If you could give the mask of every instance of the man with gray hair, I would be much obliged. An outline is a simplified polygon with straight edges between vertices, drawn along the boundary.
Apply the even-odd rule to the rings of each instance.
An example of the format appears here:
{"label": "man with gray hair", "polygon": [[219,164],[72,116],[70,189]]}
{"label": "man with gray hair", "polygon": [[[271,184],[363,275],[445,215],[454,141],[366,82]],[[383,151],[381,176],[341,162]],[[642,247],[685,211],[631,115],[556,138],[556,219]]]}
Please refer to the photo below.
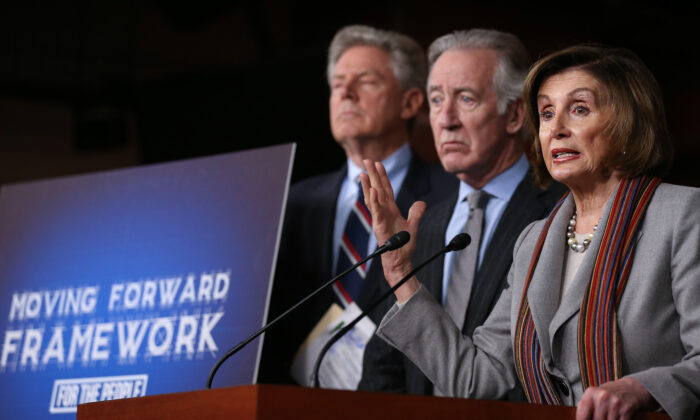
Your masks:
{"label": "man with gray hair", "polygon": [[[377,245],[371,230],[371,221],[359,188],[359,179],[364,159],[384,162],[398,204],[405,216],[409,206],[416,200],[423,200],[430,204],[444,199],[457,189],[457,180],[437,165],[426,163],[416,156],[408,145],[412,124],[424,101],[423,90],[427,72],[423,50],[415,41],[405,35],[354,24],[341,29],[335,36],[329,48],[327,73],[330,90],[330,125],[333,136],[347,156],[347,161],[338,171],[304,180],[292,186],[288,201],[268,319],[272,319],[337,274],[374,250]],[[375,259],[339,281],[326,293],[321,293],[282,323],[268,332],[265,340],[258,381],[269,383],[291,383],[289,372],[294,354],[304,338],[334,302],[345,308],[354,302],[362,309],[388,288],[382,274],[381,260]],[[374,316],[375,322],[381,317],[379,313]]]}
{"label": "man with gray hair", "polygon": [[[537,189],[525,155],[523,138],[524,105],[521,99],[522,87],[530,62],[524,46],[514,35],[494,30],[474,29],[467,31],[458,31],[435,39],[428,51],[430,72],[427,87],[431,126],[437,151],[444,169],[460,179],[460,187],[450,198],[427,209],[418,228],[414,265],[422,262],[461,232],[469,233],[472,244],[464,251],[448,254],[425,267],[421,274],[422,283],[443,306],[462,333],[471,337],[474,329],[485,321],[506,285],[514,244],[519,234],[530,222],[545,217],[565,189],[557,183],[548,190]],[[407,357],[375,336],[368,343],[364,356],[363,376],[359,386],[361,390],[386,391],[443,395]],[[517,399],[518,392],[513,392],[510,399]]]}

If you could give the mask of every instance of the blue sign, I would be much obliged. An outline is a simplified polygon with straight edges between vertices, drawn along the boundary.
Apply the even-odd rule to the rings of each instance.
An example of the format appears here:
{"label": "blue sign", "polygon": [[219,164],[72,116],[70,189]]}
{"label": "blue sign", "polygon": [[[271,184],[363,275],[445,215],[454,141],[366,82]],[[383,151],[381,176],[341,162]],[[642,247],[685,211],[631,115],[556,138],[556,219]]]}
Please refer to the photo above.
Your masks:
{"label": "blue sign", "polygon": [[[203,389],[211,367],[228,349],[262,325],[267,305],[295,145],[284,145],[243,152],[144,167],[6,186],[0,191],[0,397],[4,418],[60,419],[75,418],[77,403]],[[260,348],[258,339],[223,365],[214,381],[214,387],[254,383]]]}

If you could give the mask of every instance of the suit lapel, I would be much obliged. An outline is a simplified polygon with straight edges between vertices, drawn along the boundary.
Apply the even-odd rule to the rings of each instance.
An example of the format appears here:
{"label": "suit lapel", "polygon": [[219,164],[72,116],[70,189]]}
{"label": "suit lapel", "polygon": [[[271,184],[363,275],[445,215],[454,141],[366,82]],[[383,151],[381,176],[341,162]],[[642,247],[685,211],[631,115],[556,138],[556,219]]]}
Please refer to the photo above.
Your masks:
{"label": "suit lapel", "polygon": [[547,207],[541,200],[542,190],[532,185],[531,173],[529,172],[515,190],[496,228],[476,277],[466,315],[463,333],[470,336],[475,328],[482,324],[490,312],[492,307],[505,285],[503,283],[512,261],[512,249],[521,231],[533,220],[543,217]]}
{"label": "suit lapel", "polygon": [[551,334],[547,334],[551,323],[559,305],[559,300],[563,267],[563,259],[566,242],[565,231],[574,207],[573,199],[570,195],[560,208],[550,226],[549,231],[542,248],[527,294],[533,321],[538,334],[543,356],[546,360],[551,360]]}
{"label": "suit lapel", "polygon": [[[454,193],[448,198],[428,209],[421,221],[416,240],[420,241],[413,256],[413,262],[414,266],[424,261],[445,245],[445,234],[458,198],[458,189],[455,189]],[[445,255],[441,254],[436,260],[425,266],[418,276],[421,282],[428,290],[438,303],[442,300],[442,285]],[[411,392],[420,392],[427,395],[433,394],[433,383],[411,362],[405,358],[407,384]]]}
{"label": "suit lapel", "polygon": [[334,274],[333,259],[334,249],[333,238],[334,224],[338,195],[343,181],[347,173],[347,166],[343,165],[341,169],[331,175],[325,182],[320,185],[315,193],[317,205],[313,218],[318,221],[320,236],[315,244],[312,252],[317,254],[320,266],[320,273],[326,273],[329,280]]}
{"label": "suit lapel", "polygon": [[[421,220],[416,240],[420,241],[412,260],[415,267],[445,245],[445,234],[458,198],[458,188],[451,196],[429,208]],[[431,294],[437,302],[441,302],[442,296],[442,285],[445,257],[443,253],[435,260],[424,267],[418,277],[423,285]],[[412,393],[419,392],[430,396],[433,392],[433,383],[411,362],[405,358],[407,384]]]}
{"label": "suit lapel", "polygon": [[412,154],[411,159],[407,173],[401,188],[398,193],[396,198],[396,202],[403,216],[407,217],[408,210],[415,201],[419,200],[430,192],[430,180],[425,176],[428,172],[423,168],[428,165]]}
{"label": "suit lapel", "polygon": [[[458,196],[458,190],[452,196],[428,210],[421,221],[417,240],[421,241],[422,245],[417,247],[413,260],[414,266],[424,261],[434,253],[445,245],[445,234],[455,206]],[[427,287],[435,299],[440,302],[442,298],[442,284],[444,269],[444,253],[435,260],[423,268],[423,274],[418,276],[424,286]]]}

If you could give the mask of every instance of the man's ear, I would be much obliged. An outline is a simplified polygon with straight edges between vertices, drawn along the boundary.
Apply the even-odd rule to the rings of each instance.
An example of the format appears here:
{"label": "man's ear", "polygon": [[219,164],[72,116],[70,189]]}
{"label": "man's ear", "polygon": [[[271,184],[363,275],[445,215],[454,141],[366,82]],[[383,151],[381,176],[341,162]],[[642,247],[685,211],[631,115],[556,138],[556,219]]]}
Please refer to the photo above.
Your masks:
{"label": "man's ear", "polygon": [[506,116],[506,129],[507,133],[513,135],[517,133],[522,127],[524,123],[525,113],[525,108],[523,100],[519,98],[510,103],[507,108],[505,118]]}
{"label": "man's ear", "polygon": [[402,103],[400,117],[405,120],[408,120],[416,116],[420,109],[423,103],[424,99],[424,94],[420,89],[416,88],[411,88],[403,92]]}

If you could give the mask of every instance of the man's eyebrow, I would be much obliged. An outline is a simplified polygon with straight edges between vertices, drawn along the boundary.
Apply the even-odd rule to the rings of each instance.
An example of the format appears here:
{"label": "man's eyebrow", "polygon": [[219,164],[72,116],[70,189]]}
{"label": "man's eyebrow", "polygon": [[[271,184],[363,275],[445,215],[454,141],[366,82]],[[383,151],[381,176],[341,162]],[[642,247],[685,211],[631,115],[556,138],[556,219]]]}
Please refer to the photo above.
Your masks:
{"label": "man's eyebrow", "polygon": [[479,94],[475,89],[465,86],[461,87],[457,87],[451,90],[455,93],[458,93],[467,92],[472,94],[476,96],[480,95]]}
{"label": "man's eyebrow", "polygon": [[[359,73],[355,74],[354,75],[359,78],[360,77],[369,76],[367,75],[376,76],[382,78],[383,78],[383,76],[380,72],[372,70],[367,70]],[[339,78],[343,78],[347,77],[347,74],[343,73],[339,74],[335,74],[331,77],[334,79]]]}
{"label": "man's eyebrow", "polygon": [[[457,93],[467,92],[472,94],[476,96],[478,96],[478,92],[472,88],[464,86],[460,87],[458,87],[450,89],[450,92],[459,94]],[[432,85],[428,87],[428,91],[431,92],[436,91],[443,92],[443,88],[440,86],[436,85]]]}

